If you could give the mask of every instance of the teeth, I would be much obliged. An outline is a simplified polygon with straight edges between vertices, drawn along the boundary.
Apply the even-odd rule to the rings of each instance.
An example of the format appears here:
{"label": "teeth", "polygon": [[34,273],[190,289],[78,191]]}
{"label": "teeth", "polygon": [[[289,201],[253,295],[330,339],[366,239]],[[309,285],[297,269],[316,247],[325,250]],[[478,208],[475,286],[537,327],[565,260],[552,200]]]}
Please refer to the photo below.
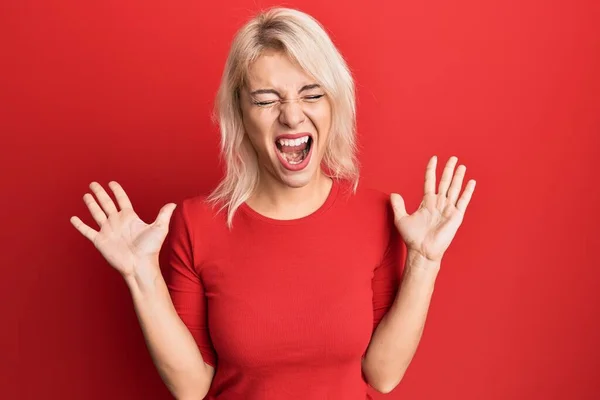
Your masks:
{"label": "teeth", "polygon": [[280,139],[279,138],[278,143],[283,146],[298,146],[304,143],[307,143],[309,139],[309,136],[305,136],[300,138],[294,139]]}

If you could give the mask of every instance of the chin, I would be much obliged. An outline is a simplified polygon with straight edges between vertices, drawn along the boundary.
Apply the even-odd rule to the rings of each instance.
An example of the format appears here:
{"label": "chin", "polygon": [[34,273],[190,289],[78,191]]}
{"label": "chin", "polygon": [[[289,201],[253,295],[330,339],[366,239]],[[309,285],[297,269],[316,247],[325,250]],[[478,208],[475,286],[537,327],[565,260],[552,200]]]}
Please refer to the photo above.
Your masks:
{"label": "chin", "polygon": [[299,188],[303,187],[307,185],[311,182],[314,175],[313,173],[311,176],[305,175],[303,173],[303,176],[283,176],[279,179],[287,186],[293,188]]}

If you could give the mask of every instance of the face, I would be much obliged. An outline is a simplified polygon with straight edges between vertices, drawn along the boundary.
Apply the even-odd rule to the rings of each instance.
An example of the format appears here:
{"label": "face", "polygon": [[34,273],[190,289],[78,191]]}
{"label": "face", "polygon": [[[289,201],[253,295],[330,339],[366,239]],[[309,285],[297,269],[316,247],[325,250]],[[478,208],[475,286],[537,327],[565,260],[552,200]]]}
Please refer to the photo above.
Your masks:
{"label": "face", "polygon": [[262,181],[277,181],[289,187],[302,187],[316,178],[321,171],[320,166],[325,150],[325,145],[331,125],[331,104],[323,89],[306,73],[283,53],[274,51],[266,51],[249,67],[247,85],[241,91],[240,96],[243,120],[246,133],[258,156]]}

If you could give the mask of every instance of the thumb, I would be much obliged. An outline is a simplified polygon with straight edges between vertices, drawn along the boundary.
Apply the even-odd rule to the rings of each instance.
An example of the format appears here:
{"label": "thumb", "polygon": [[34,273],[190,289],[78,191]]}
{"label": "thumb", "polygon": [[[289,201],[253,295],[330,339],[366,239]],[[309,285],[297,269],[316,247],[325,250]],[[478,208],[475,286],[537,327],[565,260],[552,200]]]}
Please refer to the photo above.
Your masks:
{"label": "thumb", "polygon": [[396,193],[392,193],[390,196],[390,199],[392,206],[396,219],[400,219],[408,215],[406,211],[405,204],[403,199],[402,196]]}
{"label": "thumb", "polygon": [[168,228],[170,220],[174,211],[177,206],[175,203],[168,203],[161,208],[156,219],[153,224],[154,225],[161,228]]}

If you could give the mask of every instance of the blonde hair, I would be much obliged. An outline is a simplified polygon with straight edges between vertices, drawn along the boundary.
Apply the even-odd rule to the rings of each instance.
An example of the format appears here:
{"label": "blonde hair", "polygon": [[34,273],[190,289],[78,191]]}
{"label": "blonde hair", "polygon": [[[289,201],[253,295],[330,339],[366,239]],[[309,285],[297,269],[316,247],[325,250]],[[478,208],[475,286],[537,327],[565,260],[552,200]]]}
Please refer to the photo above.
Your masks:
{"label": "blonde hair", "polygon": [[331,178],[351,181],[354,192],[358,184],[359,167],[356,155],[356,114],[354,81],[345,61],[319,22],[309,15],[294,9],[275,7],[260,13],[244,25],[235,35],[224,69],[216,99],[213,117],[219,126],[221,134],[221,153],[226,169],[224,177],[215,189],[208,197],[208,201],[214,205],[221,204],[220,211],[227,209],[227,223],[230,229],[236,209],[251,196],[259,181],[259,169],[256,153],[246,134],[243,126],[240,101],[240,91],[245,84],[249,65],[260,56],[263,50],[271,49],[284,52],[319,83],[331,101],[332,107],[332,123],[323,159],[324,169]]}

